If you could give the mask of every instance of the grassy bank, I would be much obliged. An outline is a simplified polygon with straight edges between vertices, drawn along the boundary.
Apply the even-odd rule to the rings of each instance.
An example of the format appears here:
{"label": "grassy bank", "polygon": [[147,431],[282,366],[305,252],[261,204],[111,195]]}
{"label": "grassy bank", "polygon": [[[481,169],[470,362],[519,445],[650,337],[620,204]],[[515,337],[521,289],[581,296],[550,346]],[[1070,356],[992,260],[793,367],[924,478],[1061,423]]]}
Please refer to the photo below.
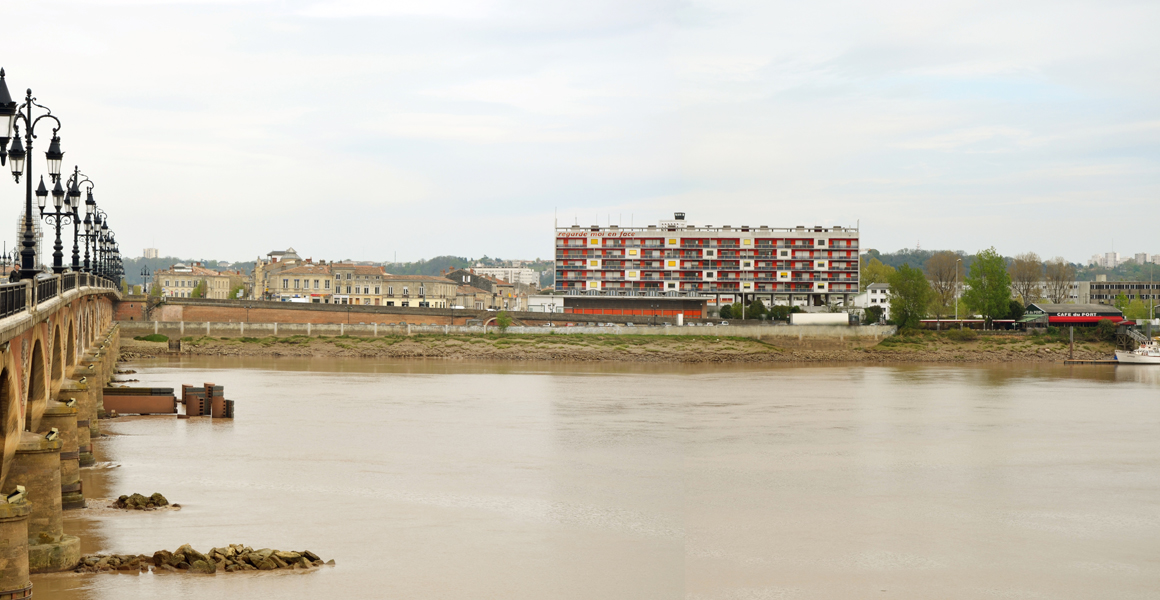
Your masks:
{"label": "grassy bank", "polygon": [[[912,332],[880,340],[816,338],[800,340],[783,338],[758,339],[734,337],[621,335],[430,335],[367,337],[293,337],[235,338],[184,337],[183,354],[214,356],[288,356],[410,358],[437,358],[455,360],[536,360],[670,362],[698,363],[723,362],[1004,362],[1018,361],[1057,362],[1067,357],[1067,343],[1063,336],[976,335],[972,332],[947,331],[943,332]],[[123,353],[128,357],[163,356],[167,351],[167,341],[142,339],[126,342]],[[1113,345],[1098,341],[1076,342],[1077,359],[1109,359]]]}

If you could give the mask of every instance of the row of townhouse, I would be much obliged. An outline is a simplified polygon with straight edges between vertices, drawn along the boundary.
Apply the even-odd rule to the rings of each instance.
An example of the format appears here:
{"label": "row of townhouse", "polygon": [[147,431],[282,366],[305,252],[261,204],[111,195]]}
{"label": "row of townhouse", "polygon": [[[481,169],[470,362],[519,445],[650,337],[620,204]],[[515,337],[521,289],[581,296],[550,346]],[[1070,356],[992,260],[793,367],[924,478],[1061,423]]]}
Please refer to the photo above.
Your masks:
{"label": "row of townhouse", "polygon": [[255,269],[255,283],[252,299],[310,303],[390,306],[416,308],[459,308],[506,310],[524,310],[527,294],[519,289],[523,287],[490,277],[479,275],[470,270],[457,271],[446,276],[392,275],[381,266],[375,265],[318,261],[301,258],[294,249],[270,252],[265,260],[258,259]]}
{"label": "row of townhouse", "polygon": [[202,267],[200,262],[189,265],[178,263],[169,268],[155,271],[153,277],[153,287],[159,289],[161,297],[174,298],[184,298],[199,297],[215,299],[228,299],[235,290],[244,290],[248,283],[248,279],[243,273],[235,271],[216,271]]}

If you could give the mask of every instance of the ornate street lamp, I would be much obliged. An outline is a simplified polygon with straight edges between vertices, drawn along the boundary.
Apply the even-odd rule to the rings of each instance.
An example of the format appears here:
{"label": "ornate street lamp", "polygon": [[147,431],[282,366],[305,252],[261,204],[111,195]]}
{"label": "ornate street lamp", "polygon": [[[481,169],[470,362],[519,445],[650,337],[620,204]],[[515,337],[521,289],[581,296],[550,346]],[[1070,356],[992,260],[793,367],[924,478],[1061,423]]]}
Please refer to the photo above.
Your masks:
{"label": "ornate street lamp", "polygon": [[[51,114],[51,110],[37,103],[29,88],[24,103],[15,109],[15,116],[8,116],[11,132],[11,145],[8,151],[8,156],[11,160],[11,171],[18,184],[21,176],[25,174],[26,195],[25,216],[21,244],[21,264],[20,279],[33,279],[38,271],[35,264],[35,237],[33,225],[32,199],[33,193],[33,161],[26,159],[33,148],[33,142],[36,138],[36,127],[42,119],[51,119],[55,124],[51,141],[45,155],[47,162],[49,176],[53,182],[59,184],[60,174],[60,165],[63,155],[60,146],[60,139],[57,134],[61,126],[59,119]],[[0,87],[0,102],[5,102],[8,96],[6,86]],[[44,114],[34,117],[34,107],[43,109]],[[20,122],[24,124],[23,144],[21,139]]]}
{"label": "ornate street lamp", "polygon": [[[46,212],[45,208],[48,193],[42,177],[36,192],[40,214],[44,221],[54,224],[55,236],[53,259],[53,272],[58,275],[64,272],[61,233],[61,226],[72,222],[73,216],[72,195],[65,192],[58,178],[52,191],[54,210]],[[77,195],[79,199],[79,191]]]}
{"label": "ornate street lamp", "polygon": [[0,167],[6,163],[8,143],[12,135],[17,109],[17,103],[13,101],[6,85],[4,69],[0,68]]}
{"label": "ornate street lamp", "polygon": [[[69,203],[72,209],[72,222],[74,229],[71,270],[78,273],[81,269],[79,246],[79,238],[83,236],[86,238],[86,257],[88,242],[87,234],[80,234],[81,219],[79,213],[79,209],[81,202],[81,186],[87,187],[87,198],[85,202],[87,212],[91,212],[95,206],[95,202],[92,196],[92,189],[96,186],[87,176],[79,172],[79,168],[74,166],[74,173],[69,177],[68,193]],[[89,221],[88,213],[84,220]],[[88,266],[86,261],[85,269],[87,272]]]}

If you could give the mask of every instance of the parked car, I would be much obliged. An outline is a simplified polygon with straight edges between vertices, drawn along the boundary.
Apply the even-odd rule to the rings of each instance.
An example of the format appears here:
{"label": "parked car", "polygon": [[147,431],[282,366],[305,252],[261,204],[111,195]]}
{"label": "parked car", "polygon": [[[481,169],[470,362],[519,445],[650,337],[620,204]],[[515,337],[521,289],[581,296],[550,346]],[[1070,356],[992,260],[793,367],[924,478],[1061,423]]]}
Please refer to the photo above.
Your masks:
{"label": "parked car", "polygon": [[635,325],[631,322],[630,322],[626,324],[626,326],[631,327],[632,327]]}
{"label": "parked car", "polygon": [[722,326],[726,326],[730,324],[726,321],[723,321],[719,323]]}

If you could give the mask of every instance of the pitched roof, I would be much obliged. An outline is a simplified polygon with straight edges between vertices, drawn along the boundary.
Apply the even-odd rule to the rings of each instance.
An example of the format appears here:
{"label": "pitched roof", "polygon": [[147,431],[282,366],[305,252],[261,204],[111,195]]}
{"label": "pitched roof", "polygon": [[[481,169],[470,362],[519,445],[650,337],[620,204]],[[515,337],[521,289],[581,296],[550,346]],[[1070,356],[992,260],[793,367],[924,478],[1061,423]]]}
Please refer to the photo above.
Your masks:
{"label": "pitched roof", "polygon": [[394,281],[412,281],[429,282],[442,283],[451,285],[455,285],[458,283],[444,277],[420,275],[398,275],[386,274],[384,277],[385,280]]}

